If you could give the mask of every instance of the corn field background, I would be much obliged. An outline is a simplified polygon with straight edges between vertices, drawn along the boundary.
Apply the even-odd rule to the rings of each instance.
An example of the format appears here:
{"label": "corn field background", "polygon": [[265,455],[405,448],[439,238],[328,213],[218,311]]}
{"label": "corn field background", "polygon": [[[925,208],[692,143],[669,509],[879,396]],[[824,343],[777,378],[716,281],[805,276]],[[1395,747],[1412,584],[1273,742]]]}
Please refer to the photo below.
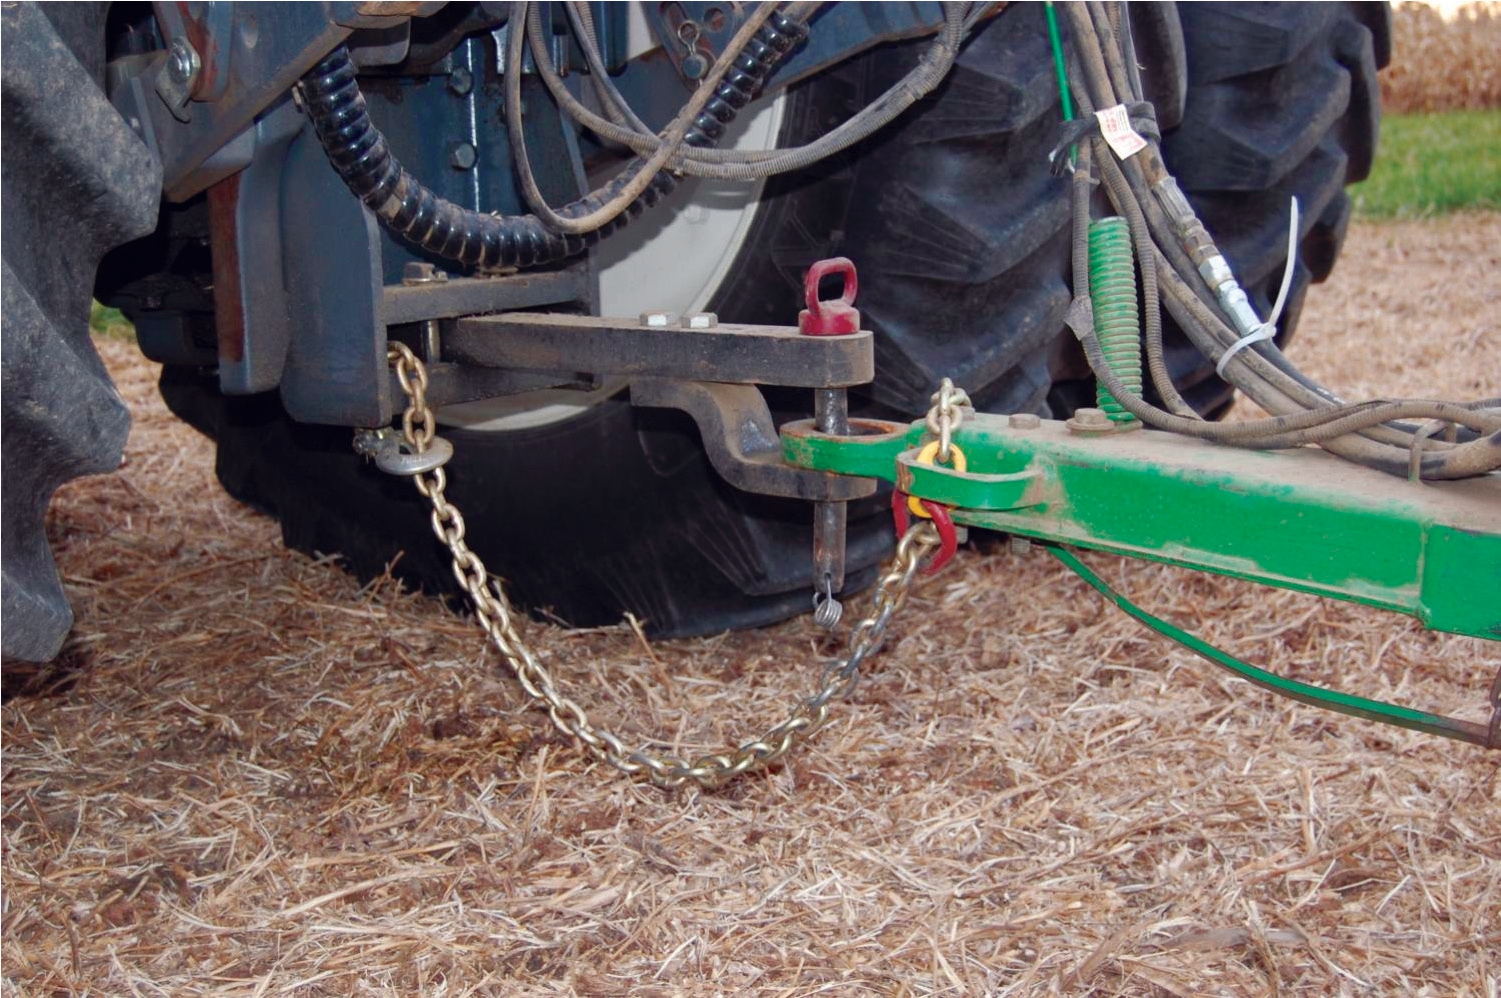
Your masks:
{"label": "corn field background", "polygon": [[1381,74],[1383,108],[1386,113],[1412,113],[1501,108],[1501,2],[1473,2],[1446,12],[1426,3],[1406,2],[1394,5],[1393,56],[1391,63]]}

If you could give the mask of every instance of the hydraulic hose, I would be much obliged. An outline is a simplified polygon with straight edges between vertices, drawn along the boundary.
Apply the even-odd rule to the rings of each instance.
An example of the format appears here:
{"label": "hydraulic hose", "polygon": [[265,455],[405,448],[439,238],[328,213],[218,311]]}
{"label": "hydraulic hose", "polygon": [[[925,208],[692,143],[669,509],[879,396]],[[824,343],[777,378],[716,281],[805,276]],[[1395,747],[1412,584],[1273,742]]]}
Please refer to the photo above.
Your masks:
{"label": "hydraulic hose", "polygon": [[[499,216],[478,213],[446,201],[420,183],[395,159],[384,136],[372,123],[347,50],[342,45],[314,67],[301,81],[304,105],[330,161],[343,180],[387,228],[422,249],[458,263],[478,268],[531,267],[573,256],[624,225],[675,188],[677,179],[663,170],[617,216],[583,235],[554,233],[535,215]],[[738,110],[751,101],[782,57],[807,35],[806,24],[774,12],[742,51],[684,137],[685,144],[708,147],[716,143]],[[639,158],[604,188],[557,210],[561,216],[576,218],[597,213],[627,189],[645,164]]]}
{"label": "hydraulic hose", "polygon": [[[1172,416],[1149,404],[1116,377],[1099,337],[1081,332],[1081,340],[1094,371],[1124,408],[1153,426],[1242,446],[1277,448],[1314,442],[1343,457],[1398,475],[1417,470],[1421,478],[1452,478],[1485,473],[1499,466],[1496,414],[1490,405],[1467,406],[1412,399],[1349,405],[1296,369],[1270,342],[1240,353],[1226,377],[1274,417],[1235,425],[1187,424],[1167,393],[1162,393]],[[1195,261],[1217,253],[1208,235],[1171,184],[1153,144],[1140,156],[1118,162],[1097,138],[1098,173],[1118,211],[1126,218],[1140,254],[1151,257],[1162,278],[1162,298],[1181,328],[1204,354],[1213,360],[1240,339],[1206,285],[1201,284]],[[1093,104],[1111,106],[1137,90],[1128,68],[1134,61],[1124,19],[1115,8],[1091,2],[1067,8],[1083,70],[1074,75],[1082,115]],[[1453,442],[1414,434],[1418,427],[1397,420],[1416,417],[1437,420],[1452,427]],[[1154,382],[1159,380],[1160,345],[1147,330],[1146,347]],[[1086,239],[1086,223],[1075,223],[1075,256]],[[1454,420],[1449,417],[1461,409],[1473,409],[1470,419]]]}

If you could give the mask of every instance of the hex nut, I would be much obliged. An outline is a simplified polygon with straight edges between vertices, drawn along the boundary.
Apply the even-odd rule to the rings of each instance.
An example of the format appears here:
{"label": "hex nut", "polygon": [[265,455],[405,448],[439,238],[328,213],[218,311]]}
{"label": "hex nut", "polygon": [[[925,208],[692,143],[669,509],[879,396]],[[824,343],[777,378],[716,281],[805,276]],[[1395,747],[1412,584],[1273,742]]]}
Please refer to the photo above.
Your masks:
{"label": "hex nut", "polygon": [[172,79],[179,84],[186,84],[196,75],[200,66],[199,57],[196,51],[186,38],[178,35],[171,43],[168,62],[168,70]]}
{"label": "hex nut", "polygon": [[1116,425],[1103,410],[1096,408],[1079,408],[1065,424],[1072,433],[1087,436],[1096,436],[1110,433],[1114,431]]}
{"label": "hex nut", "polygon": [[649,311],[640,313],[639,322],[642,327],[665,328],[672,323],[673,317],[671,313],[663,311]]}
{"label": "hex nut", "polygon": [[457,142],[450,147],[450,163],[455,169],[464,170],[473,169],[477,162],[477,151],[471,143],[465,142]]}
{"label": "hex nut", "polygon": [[1022,556],[1029,554],[1032,546],[1032,541],[1026,537],[1015,535],[1010,535],[1008,539],[1008,545],[1011,553],[1015,555]]}
{"label": "hex nut", "polygon": [[473,87],[473,74],[466,67],[455,67],[450,73],[448,79],[448,88],[454,95],[462,97],[468,95]]}
{"label": "hex nut", "polygon": [[1035,413],[1022,412],[1010,414],[1008,418],[1008,426],[1013,429],[1024,430],[1030,430],[1040,428],[1041,418]]}
{"label": "hex nut", "polygon": [[714,328],[718,323],[717,313],[707,312],[691,312],[683,315],[680,320],[680,325],[684,328],[698,330]]}

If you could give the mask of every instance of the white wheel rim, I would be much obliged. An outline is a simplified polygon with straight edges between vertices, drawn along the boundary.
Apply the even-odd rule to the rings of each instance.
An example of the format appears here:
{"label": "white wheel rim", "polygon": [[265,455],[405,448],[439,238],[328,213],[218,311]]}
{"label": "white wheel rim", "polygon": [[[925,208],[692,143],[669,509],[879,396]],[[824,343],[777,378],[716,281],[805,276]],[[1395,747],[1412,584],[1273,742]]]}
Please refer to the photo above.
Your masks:
{"label": "white wheel rim", "polygon": [[[597,251],[601,314],[633,317],[648,310],[676,312],[703,311],[724,281],[750,231],[766,181],[738,182],[685,177],[667,201],[639,217],[631,225],[599,244]],[[614,381],[592,391],[547,390],[443,407],[438,416],[445,424],[478,431],[497,432],[535,428],[574,418],[618,393],[622,385]],[[749,150],[775,148],[787,101],[782,95],[733,123],[720,147]]]}

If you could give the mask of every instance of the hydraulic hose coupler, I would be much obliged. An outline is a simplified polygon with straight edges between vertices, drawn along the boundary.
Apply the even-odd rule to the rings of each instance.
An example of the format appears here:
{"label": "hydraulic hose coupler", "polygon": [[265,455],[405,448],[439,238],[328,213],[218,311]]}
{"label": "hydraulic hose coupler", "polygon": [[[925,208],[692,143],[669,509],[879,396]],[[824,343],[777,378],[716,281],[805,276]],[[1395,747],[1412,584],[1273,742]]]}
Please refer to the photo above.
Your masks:
{"label": "hydraulic hose coupler", "polygon": [[1222,255],[1216,254],[1203,261],[1199,266],[1200,274],[1215,293],[1221,306],[1230,318],[1237,331],[1243,336],[1248,336],[1258,331],[1263,324],[1251,305],[1246,294],[1236,280],[1226,260]]}

